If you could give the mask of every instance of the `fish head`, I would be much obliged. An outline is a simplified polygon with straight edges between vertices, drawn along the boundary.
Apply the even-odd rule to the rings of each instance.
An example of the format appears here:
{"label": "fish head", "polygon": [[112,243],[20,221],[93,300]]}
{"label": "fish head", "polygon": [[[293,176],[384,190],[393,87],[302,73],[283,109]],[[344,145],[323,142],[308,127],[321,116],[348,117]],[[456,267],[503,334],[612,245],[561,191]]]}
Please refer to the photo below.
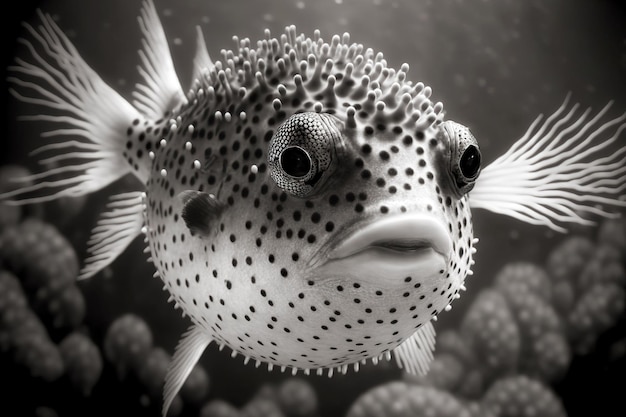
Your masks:
{"label": "fish head", "polygon": [[269,195],[278,195],[279,205],[266,198],[269,203],[262,211],[281,213],[285,229],[297,231],[299,237],[287,247],[297,255],[297,262],[289,262],[289,279],[279,277],[273,281],[283,293],[292,285],[297,289],[292,298],[303,302],[307,326],[294,322],[300,331],[310,326],[307,336],[320,344],[322,334],[333,333],[331,348],[339,341],[346,342],[349,347],[333,357],[336,364],[349,358],[353,361],[366,355],[383,353],[398,344],[451,303],[458,293],[470,268],[473,238],[471,216],[466,195],[479,175],[480,153],[476,140],[467,128],[450,121],[407,132],[408,126],[373,124],[369,120],[351,122],[348,114],[300,111],[291,115],[277,128],[268,145],[267,162],[271,186]]}

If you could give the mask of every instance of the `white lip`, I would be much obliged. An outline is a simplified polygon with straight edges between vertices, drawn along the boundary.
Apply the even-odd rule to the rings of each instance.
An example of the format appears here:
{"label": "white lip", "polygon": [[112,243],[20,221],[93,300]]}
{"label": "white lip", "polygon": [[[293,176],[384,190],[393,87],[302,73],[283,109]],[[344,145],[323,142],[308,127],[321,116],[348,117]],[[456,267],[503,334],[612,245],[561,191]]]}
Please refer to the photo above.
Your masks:
{"label": "white lip", "polygon": [[395,288],[406,287],[405,278],[409,276],[425,279],[429,277],[439,277],[446,268],[449,260],[452,243],[444,224],[432,216],[420,214],[402,214],[384,218],[359,228],[353,232],[329,253],[327,260],[316,269],[316,275],[345,279],[352,279],[356,282],[369,283],[376,287]]}
{"label": "white lip", "polygon": [[411,250],[410,246],[417,246],[424,249],[432,249],[447,258],[451,249],[451,241],[447,232],[441,222],[432,217],[421,214],[404,214],[387,217],[365,226],[352,234],[330,253],[330,259],[340,259],[352,256],[360,252],[375,249],[384,251],[386,246],[395,242],[400,246],[408,242],[407,250],[387,250],[391,252],[410,257],[417,250]]}

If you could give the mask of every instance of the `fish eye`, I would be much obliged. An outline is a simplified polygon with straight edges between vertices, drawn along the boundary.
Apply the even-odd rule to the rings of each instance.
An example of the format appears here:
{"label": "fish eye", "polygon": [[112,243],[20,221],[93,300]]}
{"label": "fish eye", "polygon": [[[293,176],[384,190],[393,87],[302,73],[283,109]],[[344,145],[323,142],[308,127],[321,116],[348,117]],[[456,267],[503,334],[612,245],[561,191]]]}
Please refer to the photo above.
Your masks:
{"label": "fish eye", "polygon": [[473,145],[469,145],[463,153],[459,162],[459,166],[460,170],[464,177],[469,178],[473,178],[477,175],[479,170],[480,170],[481,156],[480,152],[477,147]]}
{"label": "fish eye", "polygon": [[284,149],[280,155],[280,166],[284,173],[296,179],[305,177],[310,171],[312,167],[312,161],[310,156],[306,150],[298,146],[292,146]]}
{"label": "fish eye", "polygon": [[270,140],[268,152],[268,163],[270,176],[279,187],[290,194],[302,198],[308,198],[323,190],[337,165],[339,156],[342,150],[342,141],[341,124],[337,118],[329,114],[312,112],[303,112],[291,116],[280,125]]}
{"label": "fish eye", "polygon": [[463,195],[471,190],[480,173],[481,165],[481,155],[477,141],[468,128],[458,123],[451,121],[447,121],[442,124],[440,133],[449,144],[449,171],[456,188],[458,194]]}

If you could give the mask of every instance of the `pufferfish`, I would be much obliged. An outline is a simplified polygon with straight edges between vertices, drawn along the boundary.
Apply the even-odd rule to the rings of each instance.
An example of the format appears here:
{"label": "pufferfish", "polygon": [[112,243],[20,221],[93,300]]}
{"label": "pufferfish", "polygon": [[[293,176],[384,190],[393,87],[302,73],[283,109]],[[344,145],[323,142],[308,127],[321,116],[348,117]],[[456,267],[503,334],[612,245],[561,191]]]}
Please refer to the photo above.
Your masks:
{"label": "pufferfish", "polygon": [[220,60],[211,60],[199,30],[192,85],[185,94],[176,75],[164,32],[152,0],[144,1],[138,21],[144,37],[139,69],[142,79],[129,102],[107,85],[85,62],[51,17],[39,12],[39,26],[25,25],[31,40],[21,40],[31,58],[18,58],[10,70],[14,97],[49,110],[24,119],[56,123],[60,127],[44,132],[44,138],[58,138],[37,151],[50,154],[41,161],[48,168],[20,180],[26,185],[1,197],[7,204],[25,204],[92,193],[130,173],[143,184],[143,189],[113,196],[92,233],[88,256],[79,278],[91,277],[115,260],[136,237],[143,234],[158,276],[175,304],[193,323],[176,348],[165,382],[163,414],[208,345],[213,342],[252,362],[295,372],[346,372],[349,367],[394,356],[400,366],[413,373],[426,373],[434,347],[433,320],[458,297],[471,270],[475,251],[471,208],[482,208],[562,231],[567,222],[587,224],[589,215],[613,216],[601,206],[617,211],[626,206],[623,196],[626,187],[625,148],[605,156],[626,126],[626,115],[602,124],[608,106],[589,119],[589,110],[580,115],[566,102],[543,122],[541,116],[509,151],[484,168],[477,140],[467,127],[444,118],[443,104],[431,101],[431,88],[408,79],[408,65],[390,69],[382,54],[351,41],[347,33],[325,42],[317,30],[310,39],[289,26],[278,38],[268,32],[257,43],[234,37],[235,49],[220,51]]}

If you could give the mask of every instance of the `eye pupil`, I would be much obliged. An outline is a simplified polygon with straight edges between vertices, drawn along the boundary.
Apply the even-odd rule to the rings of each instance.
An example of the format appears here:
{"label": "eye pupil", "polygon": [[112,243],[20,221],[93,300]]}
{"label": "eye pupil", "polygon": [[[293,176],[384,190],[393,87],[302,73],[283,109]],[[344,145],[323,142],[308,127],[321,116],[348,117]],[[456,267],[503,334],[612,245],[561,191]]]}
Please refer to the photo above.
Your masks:
{"label": "eye pupil", "polygon": [[474,145],[470,145],[464,152],[461,157],[459,165],[462,174],[467,178],[471,178],[475,177],[479,170],[481,161],[481,156],[479,150]]}
{"label": "eye pupil", "polygon": [[283,170],[287,175],[296,178],[300,178],[305,176],[311,171],[311,159],[307,152],[303,149],[296,146],[286,148],[281,154],[280,163]]}

